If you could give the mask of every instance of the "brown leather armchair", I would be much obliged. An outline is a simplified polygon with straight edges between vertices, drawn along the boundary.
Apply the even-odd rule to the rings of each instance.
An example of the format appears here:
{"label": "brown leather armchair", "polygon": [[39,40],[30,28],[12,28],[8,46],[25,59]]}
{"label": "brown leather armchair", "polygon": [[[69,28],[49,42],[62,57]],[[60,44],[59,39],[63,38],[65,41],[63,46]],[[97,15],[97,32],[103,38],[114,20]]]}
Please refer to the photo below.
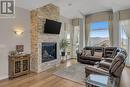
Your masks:
{"label": "brown leather armchair", "polygon": [[[100,67],[104,68],[109,69],[111,64],[114,59],[115,58],[102,58],[102,60],[98,63],[97,63]],[[126,55],[127,55],[127,54],[126,50],[122,48],[118,48],[119,49],[116,51],[121,52]],[[117,54],[116,53],[116,55],[117,55]]]}
{"label": "brown leather armchair", "polygon": [[121,75],[125,65],[125,60],[127,56],[128,55],[124,52],[122,51],[118,53],[113,60],[109,68],[110,69],[106,69],[108,70],[102,68],[102,66],[93,66],[87,65],[85,68],[86,77],[90,74],[94,73],[99,74],[101,74],[109,76],[115,79],[116,80],[116,84],[119,85]]}

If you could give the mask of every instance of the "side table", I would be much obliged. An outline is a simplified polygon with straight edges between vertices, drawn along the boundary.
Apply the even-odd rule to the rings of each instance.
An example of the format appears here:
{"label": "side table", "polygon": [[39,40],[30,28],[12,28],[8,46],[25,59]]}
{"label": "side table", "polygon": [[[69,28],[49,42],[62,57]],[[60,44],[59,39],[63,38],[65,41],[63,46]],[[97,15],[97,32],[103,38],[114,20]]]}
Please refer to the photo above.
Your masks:
{"label": "side table", "polygon": [[91,74],[85,79],[86,87],[117,87],[115,83],[116,83],[116,81],[108,76],[104,75],[96,74]]}

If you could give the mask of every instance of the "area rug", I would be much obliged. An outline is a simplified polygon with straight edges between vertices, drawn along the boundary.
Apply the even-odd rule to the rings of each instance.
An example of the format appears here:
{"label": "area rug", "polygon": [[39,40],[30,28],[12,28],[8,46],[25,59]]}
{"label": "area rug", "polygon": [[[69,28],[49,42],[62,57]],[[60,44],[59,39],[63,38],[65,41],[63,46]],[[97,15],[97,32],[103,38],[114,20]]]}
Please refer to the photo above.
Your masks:
{"label": "area rug", "polygon": [[71,66],[60,70],[55,72],[54,74],[53,72],[53,74],[65,79],[66,79],[76,82],[80,84],[85,85],[84,81],[85,77],[85,66],[87,65],[78,63],[76,64],[75,64]]}

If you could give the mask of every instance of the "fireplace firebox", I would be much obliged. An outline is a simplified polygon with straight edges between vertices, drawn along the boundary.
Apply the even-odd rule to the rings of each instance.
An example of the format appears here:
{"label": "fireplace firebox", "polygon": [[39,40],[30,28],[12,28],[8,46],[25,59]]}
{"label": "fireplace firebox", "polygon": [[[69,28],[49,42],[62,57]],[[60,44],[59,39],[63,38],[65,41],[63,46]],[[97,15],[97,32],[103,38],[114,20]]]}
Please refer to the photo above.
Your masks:
{"label": "fireplace firebox", "polygon": [[57,43],[51,42],[46,42],[42,43],[42,63],[47,62],[52,60],[57,59]]}

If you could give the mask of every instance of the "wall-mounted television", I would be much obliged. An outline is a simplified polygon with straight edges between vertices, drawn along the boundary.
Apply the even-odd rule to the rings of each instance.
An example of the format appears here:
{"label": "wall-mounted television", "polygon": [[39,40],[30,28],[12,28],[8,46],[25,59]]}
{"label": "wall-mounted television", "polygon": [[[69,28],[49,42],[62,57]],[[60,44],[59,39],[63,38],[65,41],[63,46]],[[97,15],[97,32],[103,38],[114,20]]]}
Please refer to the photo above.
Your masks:
{"label": "wall-mounted television", "polygon": [[44,33],[53,34],[60,34],[61,24],[61,22],[59,22],[52,20],[46,19],[46,21],[44,27]]}

